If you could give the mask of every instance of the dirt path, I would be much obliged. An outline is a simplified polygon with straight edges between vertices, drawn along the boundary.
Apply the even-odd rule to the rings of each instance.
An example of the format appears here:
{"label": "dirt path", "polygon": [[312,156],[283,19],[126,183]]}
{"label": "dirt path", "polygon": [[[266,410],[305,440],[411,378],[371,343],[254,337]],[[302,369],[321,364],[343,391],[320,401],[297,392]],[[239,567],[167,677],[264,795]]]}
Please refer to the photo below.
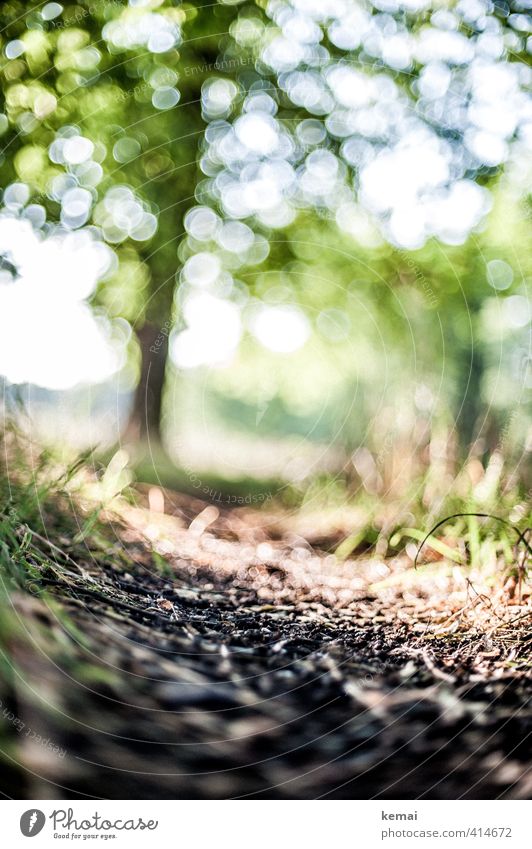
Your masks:
{"label": "dirt path", "polygon": [[[367,559],[339,565],[300,539],[274,541],[230,513],[215,520],[203,510],[192,525],[182,510],[180,520],[156,519],[146,511],[132,510],[115,527],[118,542],[112,552],[88,551],[83,564],[55,552],[57,567],[11,597],[21,629],[11,637],[11,650],[18,672],[2,699],[9,736],[3,793],[20,798],[318,798],[528,798],[532,791],[530,764],[532,717],[529,656],[532,631],[520,631],[517,650],[514,625],[480,621],[477,629],[462,621],[478,603],[471,599],[460,614],[443,581],[438,584],[438,598],[429,604],[422,579],[414,589],[369,590],[383,565]],[[525,606],[512,609],[505,619],[528,622]]]}

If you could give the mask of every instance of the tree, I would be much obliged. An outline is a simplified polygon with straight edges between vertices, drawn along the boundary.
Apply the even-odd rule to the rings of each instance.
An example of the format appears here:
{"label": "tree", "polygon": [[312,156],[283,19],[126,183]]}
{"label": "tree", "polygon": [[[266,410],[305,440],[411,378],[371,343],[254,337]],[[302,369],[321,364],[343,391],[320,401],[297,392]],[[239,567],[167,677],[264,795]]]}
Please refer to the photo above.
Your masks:
{"label": "tree", "polygon": [[[93,195],[88,212],[101,228],[104,239],[116,249],[122,264],[121,272],[131,276],[122,283],[127,295],[120,312],[134,324],[141,353],[140,377],[127,434],[131,438],[146,438],[148,427],[154,440],[159,438],[162,392],[177,266],[177,249],[183,234],[183,216],[194,202],[198,179],[197,154],[204,126],[201,115],[201,84],[218,57],[218,38],[210,34],[207,3],[181,10],[169,6],[154,12],[105,2],[71,3],[27,6],[16,2],[4,8],[6,53],[8,58],[3,70],[8,82],[5,94],[5,156],[2,170],[4,183],[24,178],[53,221],[61,217],[61,202],[49,187],[56,176],[65,172]],[[80,153],[64,158],[58,149],[57,137],[63,138],[67,137],[87,140],[102,147],[95,173],[79,174]],[[137,232],[120,211],[120,201],[141,203],[147,215]],[[113,314],[114,280],[100,295],[104,304]],[[220,8],[216,23],[223,32],[235,10]],[[120,20],[130,36],[121,42],[118,24]],[[148,19],[153,31],[142,32],[142,21]],[[65,222],[73,228],[87,221],[88,213],[82,221]],[[46,161],[54,143],[53,162]],[[115,214],[108,212],[114,198]],[[174,85],[181,76],[179,91]],[[153,10],[162,4],[150,3]]]}
{"label": "tree", "polygon": [[[523,15],[507,15],[501,6],[458,4],[444,11],[426,3],[364,8],[352,2],[332,8],[298,2],[260,3],[196,2],[179,6],[156,0],[129,7],[101,0],[27,5],[14,0],[3,7],[5,100],[3,182],[25,181],[53,219],[72,229],[91,222],[119,256],[119,271],[103,284],[96,298],[112,314],[120,314],[134,325],[141,353],[140,375],[127,438],[159,440],[168,339],[175,320],[175,290],[188,260],[197,253],[214,252],[235,271],[248,266],[250,287],[262,258],[281,265],[290,257],[295,215],[303,208],[318,219],[331,218],[356,238],[369,210],[387,239],[400,250],[418,250],[432,236],[454,245],[463,241],[490,207],[486,187],[494,182],[524,119],[522,76],[511,69],[522,65],[526,54]],[[193,206],[212,210],[218,222],[246,222],[256,240],[249,251],[231,251],[184,223]],[[65,216],[64,195],[49,188],[58,176],[84,191],[85,214]],[[505,105],[507,124],[495,128],[489,114]],[[78,153],[64,154],[64,141],[78,139]],[[88,140],[96,153],[87,159],[79,151]]]}

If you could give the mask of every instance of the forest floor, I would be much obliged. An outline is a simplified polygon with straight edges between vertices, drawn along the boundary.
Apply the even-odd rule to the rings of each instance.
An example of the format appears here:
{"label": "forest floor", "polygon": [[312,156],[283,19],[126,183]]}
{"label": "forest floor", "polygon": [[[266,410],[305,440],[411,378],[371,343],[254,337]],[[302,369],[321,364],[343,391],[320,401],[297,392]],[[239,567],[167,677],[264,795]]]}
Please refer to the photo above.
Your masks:
{"label": "forest floor", "polygon": [[405,554],[388,561],[369,553],[341,562],[321,549],[299,520],[244,508],[223,509],[180,495],[166,493],[166,514],[126,503],[106,518],[113,535],[112,544],[95,531],[74,547],[60,533],[38,536],[22,526],[17,532],[33,575],[9,589],[9,613],[2,626],[2,793],[14,798],[263,798],[308,799],[529,798],[532,794],[531,743],[532,610],[526,590],[520,598],[494,593],[443,560],[415,570]]}

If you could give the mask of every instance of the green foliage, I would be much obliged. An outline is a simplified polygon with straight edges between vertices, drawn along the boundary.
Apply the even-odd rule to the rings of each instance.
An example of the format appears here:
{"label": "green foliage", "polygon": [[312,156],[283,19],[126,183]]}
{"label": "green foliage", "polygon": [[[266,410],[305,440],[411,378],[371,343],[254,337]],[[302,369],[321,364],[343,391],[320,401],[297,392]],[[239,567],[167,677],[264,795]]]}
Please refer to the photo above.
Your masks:
{"label": "green foliage", "polygon": [[[486,12],[489,25],[465,4],[451,4],[446,11],[425,3],[415,13],[393,3],[385,15],[378,6],[359,7],[366,20],[420,46],[406,61],[342,30],[343,22],[308,10],[298,26],[309,26],[307,41],[290,40],[292,4],[201,2],[178,4],[157,0],[131,5],[106,0],[66,0],[59,6],[11,1],[2,7],[2,81],[0,178],[4,187],[20,181],[29,187],[29,202],[45,210],[48,222],[76,230],[81,224],[66,214],[62,201],[68,186],[85,191],[90,209],[83,224],[114,249],[117,259],[92,299],[107,315],[139,328],[147,321],[174,328],[172,338],[186,326],[186,302],[199,288],[187,270],[189,261],[202,255],[219,263],[218,278],[204,290],[241,306],[245,321],[258,305],[295,306],[307,316],[312,331],[306,345],[289,356],[270,354],[247,332],[230,369],[213,370],[193,391],[204,393],[216,419],[250,432],[258,404],[268,406],[262,433],[304,435],[308,440],[337,441],[349,451],[364,440],[376,454],[392,420],[407,432],[416,418],[458,430],[464,453],[476,439],[486,457],[504,431],[523,446],[530,393],[527,324],[522,320],[532,276],[526,189],[520,185],[520,114],[528,61],[521,15],[506,17],[498,6]],[[409,200],[398,199],[399,222],[393,223],[395,207],[370,203],[364,173],[369,162],[407,147],[411,131],[421,143],[426,136],[449,161],[449,174],[434,191],[445,194],[456,182],[490,189],[492,210],[487,218],[479,213],[462,234],[448,225],[426,224],[426,238],[414,238],[406,225],[432,199],[430,182]],[[512,91],[516,127],[505,135],[508,153],[492,159],[471,153],[477,110],[490,100],[471,76],[476,61],[489,74],[520,66],[520,76]],[[430,89],[431,58],[422,40],[452,32],[458,54],[440,60],[450,79],[440,111]],[[201,206],[217,221],[209,237],[194,229],[186,214]],[[225,224],[246,223],[237,240],[250,241],[246,249],[220,237]],[[261,114],[262,128],[246,147],[242,121]],[[492,61],[482,40],[488,31],[506,44]],[[62,149],[71,140],[91,149],[91,156]],[[291,59],[273,48],[284,39],[290,41]],[[389,95],[394,122],[379,112]],[[189,392],[186,382],[170,395],[178,399]],[[280,195],[271,213],[268,203],[274,188]],[[403,185],[399,168],[391,178]],[[498,268],[509,280],[495,280]]]}

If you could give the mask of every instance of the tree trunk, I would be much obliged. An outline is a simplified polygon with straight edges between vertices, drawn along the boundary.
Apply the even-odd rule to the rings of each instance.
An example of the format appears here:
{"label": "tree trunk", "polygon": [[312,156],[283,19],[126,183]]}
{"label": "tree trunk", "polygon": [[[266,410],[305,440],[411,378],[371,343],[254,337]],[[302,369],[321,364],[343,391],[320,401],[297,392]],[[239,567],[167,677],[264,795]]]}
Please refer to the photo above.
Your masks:
{"label": "tree trunk", "polygon": [[141,353],[141,370],[140,377],[135,393],[133,406],[124,435],[124,442],[129,443],[147,442],[161,444],[161,424],[162,402],[166,365],[168,353],[168,341],[169,327],[167,323],[160,327],[147,321],[137,332],[137,336]]}
{"label": "tree trunk", "polygon": [[[485,406],[481,394],[482,384],[485,368],[484,356],[479,342],[471,342],[471,347],[462,349],[461,356],[461,381],[462,393],[459,399],[460,406],[456,421],[461,453],[464,457],[468,455],[472,449],[481,450],[480,442],[483,430],[481,418]],[[478,313],[471,310],[473,327],[478,328]]]}

